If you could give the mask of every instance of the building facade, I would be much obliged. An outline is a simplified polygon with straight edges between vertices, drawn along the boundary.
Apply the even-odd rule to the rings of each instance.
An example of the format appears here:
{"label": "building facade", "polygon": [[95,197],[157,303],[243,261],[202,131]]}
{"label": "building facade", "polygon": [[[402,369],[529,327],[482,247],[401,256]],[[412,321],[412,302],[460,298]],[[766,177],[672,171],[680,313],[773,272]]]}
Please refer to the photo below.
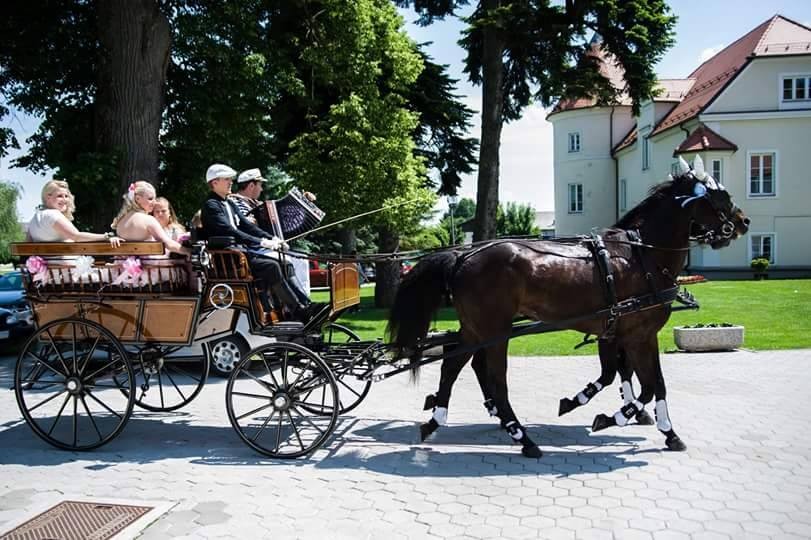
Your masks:
{"label": "building facade", "polygon": [[646,196],[649,189],[672,173],[679,155],[689,162],[698,154],[709,172],[721,181],[752,221],[748,236],[723,250],[696,247],[690,251],[689,269],[694,272],[749,273],[749,262],[756,257],[769,258],[772,269],[786,275],[811,275],[811,170],[807,156],[811,150],[811,29],[778,15],[758,26],[697,68],[687,79],[660,80],[658,96],[641,104],[639,117],[632,117],[627,104],[599,107],[585,99],[560,103],[548,117],[554,127],[556,233],[566,235],[588,232],[591,227],[608,227]]}

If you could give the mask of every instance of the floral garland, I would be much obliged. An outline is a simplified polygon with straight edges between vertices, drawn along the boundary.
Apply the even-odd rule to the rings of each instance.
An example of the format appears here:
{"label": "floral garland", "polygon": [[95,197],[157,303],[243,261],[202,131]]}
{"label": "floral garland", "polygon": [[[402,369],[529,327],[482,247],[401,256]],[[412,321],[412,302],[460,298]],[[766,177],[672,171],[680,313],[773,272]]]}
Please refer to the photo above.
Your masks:
{"label": "floral garland", "polygon": [[75,260],[74,267],[71,271],[71,277],[74,282],[98,282],[100,278],[98,270],[94,268],[95,259],[90,256],[78,256]]}
{"label": "floral garland", "polygon": [[37,286],[42,286],[47,284],[49,280],[48,266],[46,261],[41,256],[33,256],[28,258],[25,265],[27,270],[32,275],[32,282]]}
{"label": "floral garland", "polygon": [[129,256],[121,264],[123,271],[112,283],[112,285],[117,285],[126,284],[138,286],[142,285],[145,277],[143,274],[142,264],[139,258],[133,256]]}

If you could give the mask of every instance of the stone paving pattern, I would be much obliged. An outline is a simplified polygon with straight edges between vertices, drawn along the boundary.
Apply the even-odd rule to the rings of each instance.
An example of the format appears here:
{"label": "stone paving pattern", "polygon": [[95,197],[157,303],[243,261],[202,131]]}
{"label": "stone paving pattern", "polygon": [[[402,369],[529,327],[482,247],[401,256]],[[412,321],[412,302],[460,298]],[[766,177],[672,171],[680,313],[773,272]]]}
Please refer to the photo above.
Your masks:
{"label": "stone paving pattern", "polygon": [[172,510],[142,531],[141,539],[188,538],[386,538],[573,538],[672,539],[811,538],[811,406],[809,402],[811,351],[663,354],[671,417],[688,450],[682,454],[662,450],[664,438],[653,426],[629,426],[592,434],[589,426],[596,413],[612,414],[621,405],[617,385],[603,391],[590,404],[558,419],[558,399],[573,395],[599,373],[596,357],[511,358],[509,375],[512,405],[545,453],[540,460],[526,459],[486,414],[472,370],[465,367],[450,404],[449,424],[424,443],[418,442],[417,425],[429,417],[421,408],[425,394],[436,390],[438,365],[427,366],[415,387],[406,374],[376,384],[362,405],[341,419],[329,444],[307,459],[280,462],[253,453],[232,431],[224,408],[224,381],[213,379],[194,402],[176,413],[137,412],[117,439],[91,453],[64,452],[47,446],[23,423],[10,387],[13,358],[0,359],[0,528],[29,514],[31,509],[75,497],[176,502]]}

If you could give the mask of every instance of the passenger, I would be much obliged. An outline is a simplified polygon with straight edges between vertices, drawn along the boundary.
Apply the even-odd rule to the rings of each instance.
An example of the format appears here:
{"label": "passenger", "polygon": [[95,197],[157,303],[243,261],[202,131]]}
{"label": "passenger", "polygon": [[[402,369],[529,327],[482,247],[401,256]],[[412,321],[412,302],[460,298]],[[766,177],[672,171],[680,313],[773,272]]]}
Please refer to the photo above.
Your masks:
{"label": "passenger", "polygon": [[112,226],[121,238],[133,241],[161,241],[169,251],[185,255],[189,255],[189,250],[168,235],[156,218],[150,215],[155,203],[156,195],[154,187],[146,181],[136,181],[130,185],[127,192],[123,197],[124,201],[117,217],[112,221]]}
{"label": "passenger", "polygon": [[233,180],[237,175],[233,169],[224,164],[213,164],[207,169],[206,180],[211,191],[201,210],[204,236],[208,238],[216,236],[233,236],[235,241],[246,248],[246,256],[254,276],[265,283],[292,312],[294,317],[305,322],[322,306],[312,303],[293,272],[291,264],[287,263],[287,272],[283,272],[277,252],[286,246],[278,237],[273,237],[246,219],[233,201],[228,198]]}
{"label": "passenger", "polygon": [[123,240],[111,233],[100,234],[80,231],[72,224],[75,207],[74,198],[66,181],[53,179],[47,182],[41,192],[42,205],[39,206],[29,224],[27,235],[28,240],[36,242],[60,242],[65,241],[84,242],[109,240],[112,247],[117,248]]}
{"label": "passenger", "polygon": [[185,228],[178,220],[175,212],[170,202],[164,197],[156,197],[153,209],[151,214],[155,217],[169,237],[174,240],[179,241],[181,236],[187,232]]}

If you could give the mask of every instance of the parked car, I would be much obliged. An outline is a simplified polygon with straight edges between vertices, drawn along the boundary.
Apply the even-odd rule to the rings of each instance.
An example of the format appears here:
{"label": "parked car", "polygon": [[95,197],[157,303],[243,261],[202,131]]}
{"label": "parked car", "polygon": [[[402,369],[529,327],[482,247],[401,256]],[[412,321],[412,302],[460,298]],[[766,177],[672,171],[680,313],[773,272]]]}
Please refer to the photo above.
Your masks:
{"label": "parked car", "polygon": [[29,305],[25,299],[25,293],[22,282],[22,274],[18,271],[13,271],[0,276],[0,308],[8,310],[14,314],[19,324],[15,328],[15,332],[22,333],[33,329],[33,315]]}
{"label": "parked car", "polygon": [[402,276],[408,273],[412,268],[414,264],[413,261],[405,260],[401,262],[401,276]]}
{"label": "parked car", "polygon": [[311,288],[322,287],[328,287],[328,271],[325,264],[320,263],[316,260],[309,260],[309,274],[310,286]]}
{"label": "parked car", "polygon": [[19,324],[15,314],[9,310],[0,307],[0,340],[8,339]]}
{"label": "parked car", "polygon": [[362,263],[360,266],[360,278],[362,283],[365,282],[370,283],[375,281],[376,273],[374,264]]}

